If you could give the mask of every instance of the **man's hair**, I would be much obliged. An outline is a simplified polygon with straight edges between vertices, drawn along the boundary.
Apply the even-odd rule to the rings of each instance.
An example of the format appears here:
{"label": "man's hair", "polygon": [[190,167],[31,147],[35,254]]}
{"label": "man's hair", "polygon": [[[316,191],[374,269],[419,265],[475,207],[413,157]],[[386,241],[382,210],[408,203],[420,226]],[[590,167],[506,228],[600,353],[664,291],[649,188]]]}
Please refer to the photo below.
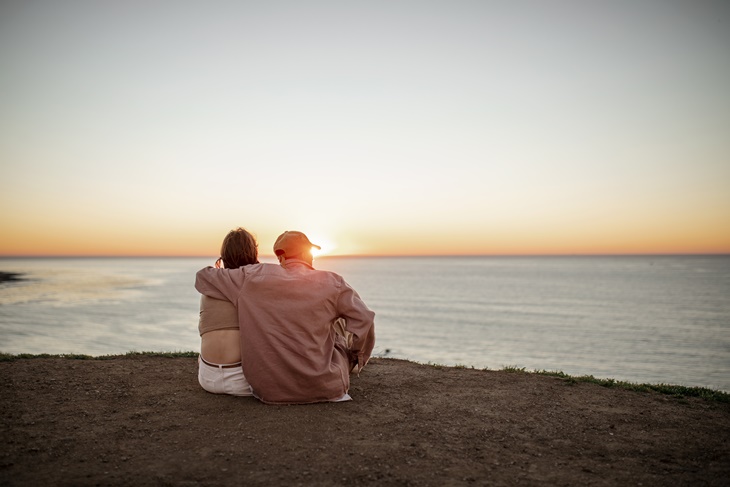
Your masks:
{"label": "man's hair", "polygon": [[220,258],[223,262],[225,268],[234,269],[245,265],[258,263],[258,256],[257,243],[255,237],[245,229],[239,227],[229,232],[224,239],[221,247]]}

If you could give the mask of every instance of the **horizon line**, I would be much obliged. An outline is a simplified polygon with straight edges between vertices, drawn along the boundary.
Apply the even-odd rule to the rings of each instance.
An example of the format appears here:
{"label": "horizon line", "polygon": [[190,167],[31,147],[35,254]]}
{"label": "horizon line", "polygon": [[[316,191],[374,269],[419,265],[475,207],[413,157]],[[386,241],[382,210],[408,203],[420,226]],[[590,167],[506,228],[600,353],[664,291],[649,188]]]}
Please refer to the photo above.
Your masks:
{"label": "horizon line", "polygon": [[[651,252],[583,253],[579,252],[563,253],[509,253],[453,254],[444,253],[434,254],[340,254],[315,256],[314,260],[338,258],[415,258],[422,257],[426,258],[441,257],[566,257],[619,257],[644,256],[648,257],[655,256],[730,256],[730,251],[726,252]],[[146,258],[211,258],[216,259],[215,255],[187,254],[67,254],[12,254],[4,255],[0,254],[0,259],[62,258]],[[269,258],[276,258],[275,254],[261,254],[260,257]]]}

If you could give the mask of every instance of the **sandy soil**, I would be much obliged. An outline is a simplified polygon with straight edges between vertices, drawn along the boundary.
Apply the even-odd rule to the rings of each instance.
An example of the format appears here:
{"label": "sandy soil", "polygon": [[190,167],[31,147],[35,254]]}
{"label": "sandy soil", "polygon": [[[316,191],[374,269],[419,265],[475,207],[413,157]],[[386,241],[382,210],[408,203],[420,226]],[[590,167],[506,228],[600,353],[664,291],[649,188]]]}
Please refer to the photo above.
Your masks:
{"label": "sandy soil", "polygon": [[730,404],[616,389],[533,374],[429,366],[391,359],[373,359],[359,378],[353,378],[352,403],[270,407],[254,399],[207,394],[197,385],[195,359],[142,356],[124,356],[108,360],[28,359],[0,362],[0,412],[3,418],[0,452],[0,485],[130,485],[220,486],[231,485],[395,485],[432,486],[455,485],[687,485],[728,485],[730,474]]}

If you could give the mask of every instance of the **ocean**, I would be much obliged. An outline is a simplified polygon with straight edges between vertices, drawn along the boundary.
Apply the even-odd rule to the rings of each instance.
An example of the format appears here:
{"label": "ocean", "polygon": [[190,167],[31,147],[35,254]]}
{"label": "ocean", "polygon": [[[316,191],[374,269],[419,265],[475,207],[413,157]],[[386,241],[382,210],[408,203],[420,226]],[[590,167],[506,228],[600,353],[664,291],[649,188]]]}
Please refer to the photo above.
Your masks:
{"label": "ocean", "polygon": [[[511,366],[643,383],[663,383],[706,387],[730,392],[730,256],[572,256],[568,257],[332,257],[315,259],[316,268],[338,272],[353,286],[376,315],[376,356],[403,358],[418,362],[495,369]],[[0,271],[23,273],[24,280],[0,283],[0,352],[105,355],[139,351],[198,351],[200,342],[197,330],[199,295],[194,288],[195,272],[215,260],[200,258],[0,258]]]}

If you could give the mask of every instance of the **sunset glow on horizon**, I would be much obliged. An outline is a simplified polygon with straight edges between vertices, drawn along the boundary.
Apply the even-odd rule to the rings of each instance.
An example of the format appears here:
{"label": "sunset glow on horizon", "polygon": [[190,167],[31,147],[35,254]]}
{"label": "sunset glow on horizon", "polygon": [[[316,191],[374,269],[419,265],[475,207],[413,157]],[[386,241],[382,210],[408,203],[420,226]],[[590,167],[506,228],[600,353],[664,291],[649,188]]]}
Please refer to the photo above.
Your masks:
{"label": "sunset glow on horizon", "polygon": [[612,2],[464,1],[222,3],[152,2],[101,3],[84,0],[3,2],[0,15],[0,256],[215,256],[227,231],[240,225],[257,236],[261,255],[271,256],[274,239],[285,230],[300,230],[323,249],[318,256],[688,254],[730,253],[730,37],[730,3],[711,0],[683,2],[617,0]]}

